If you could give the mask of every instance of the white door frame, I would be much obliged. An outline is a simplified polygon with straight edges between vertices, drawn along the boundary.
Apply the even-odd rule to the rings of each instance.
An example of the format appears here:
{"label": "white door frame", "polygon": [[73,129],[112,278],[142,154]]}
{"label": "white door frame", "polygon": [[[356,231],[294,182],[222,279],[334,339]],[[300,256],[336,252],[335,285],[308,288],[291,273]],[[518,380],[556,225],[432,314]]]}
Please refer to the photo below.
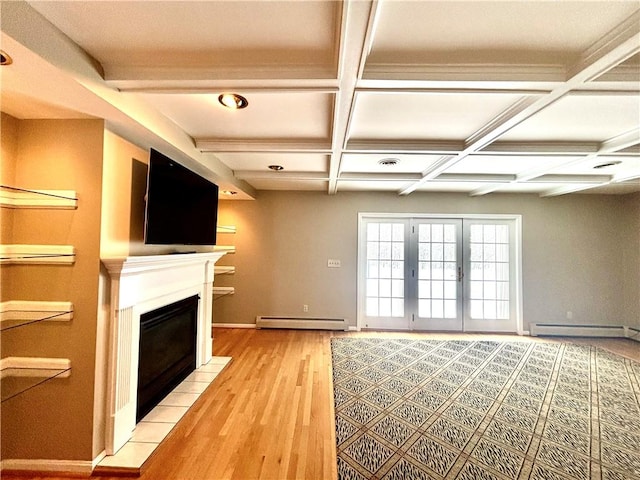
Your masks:
{"label": "white door frame", "polygon": [[516,334],[521,335],[526,335],[523,326],[523,290],[522,267],[522,215],[516,214],[462,214],[452,213],[446,214],[438,213],[434,214],[424,213],[386,213],[358,212],[358,227],[357,290],[357,319],[356,327],[358,331],[363,328],[365,287],[366,257],[361,250],[361,246],[366,234],[364,227],[364,220],[373,218],[384,219],[430,218],[434,219],[443,218],[453,218],[483,220],[512,220],[515,224],[514,240],[515,254],[514,260],[515,276],[515,294]]}

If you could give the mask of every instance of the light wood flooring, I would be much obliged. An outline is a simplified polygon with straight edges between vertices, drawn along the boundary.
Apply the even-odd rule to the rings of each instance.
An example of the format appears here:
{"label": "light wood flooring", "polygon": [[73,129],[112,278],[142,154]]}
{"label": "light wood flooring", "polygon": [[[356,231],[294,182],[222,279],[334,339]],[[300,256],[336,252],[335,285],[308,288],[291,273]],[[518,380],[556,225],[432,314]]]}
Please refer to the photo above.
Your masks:
{"label": "light wood flooring", "polygon": [[[313,331],[230,329],[215,329],[214,355],[229,356],[233,359],[153,454],[143,468],[141,480],[296,479],[336,479],[336,464],[331,371],[330,340],[331,336],[380,336],[436,338],[488,338],[490,336],[380,332],[339,333]],[[624,339],[572,339],[557,338],[543,341],[568,341],[597,345],[640,362],[640,343]],[[60,480],[62,476],[11,476],[15,480]],[[505,340],[542,341],[536,338],[501,335],[490,337]],[[92,477],[113,480],[118,477]]]}

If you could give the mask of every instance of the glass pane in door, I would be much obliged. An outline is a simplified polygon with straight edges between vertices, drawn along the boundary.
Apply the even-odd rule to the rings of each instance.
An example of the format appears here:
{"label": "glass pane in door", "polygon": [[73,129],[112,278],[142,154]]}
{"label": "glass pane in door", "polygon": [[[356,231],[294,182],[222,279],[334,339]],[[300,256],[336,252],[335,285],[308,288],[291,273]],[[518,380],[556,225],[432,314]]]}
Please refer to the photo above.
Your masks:
{"label": "glass pane in door", "polygon": [[413,315],[412,328],[418,330],[437,330],[460,331],[462,327],[462,284],[459,279],[462,257],[462,223],[460,219],[416,219],[413,224],[411,267],[415,269],[415,296],[413,300]]}
{"label": "glass pane in door", "polygon": [[470,254],[469,303],[470,307],[469,317],[473,320],[507,320],[510,316],[510,286],[509,229],[508,225],[480,224],[472,224],[470,228],[470,238],[469,242]]}
{"label": "glass pane in door", "polygon": [[420,223],[418,227],[418,316],[422,318],[456,318],[457,314],[456,304],[458,299],[457,290],[457,249],[456,226],[451,224],[432,224]]}
{"label": "glass pane in door", "polygon": [[371,222],[366,225],[366,256],[365,313],[367,317],[405,317],[405,296],[404,288],[405,276],[404,254],[405,250],[405,225],[401,223],[375,223]]}

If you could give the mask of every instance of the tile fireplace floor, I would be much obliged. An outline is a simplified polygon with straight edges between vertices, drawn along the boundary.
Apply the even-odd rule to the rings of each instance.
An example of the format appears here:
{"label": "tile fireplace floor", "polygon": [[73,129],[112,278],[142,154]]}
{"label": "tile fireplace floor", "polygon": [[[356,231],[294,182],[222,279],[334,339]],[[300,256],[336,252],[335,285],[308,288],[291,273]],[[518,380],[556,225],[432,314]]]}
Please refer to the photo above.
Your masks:
{"label": "tile fireplace floor", "polygon": [[171,430],[230,361],[231,357],[214,357],[210,361],[193,372],[137,424],[132,437],[115,455],[107,456],[99,462],[94,473],[99,472],[110,472],[117,471],[135,474],[140,472],[141,467]]}

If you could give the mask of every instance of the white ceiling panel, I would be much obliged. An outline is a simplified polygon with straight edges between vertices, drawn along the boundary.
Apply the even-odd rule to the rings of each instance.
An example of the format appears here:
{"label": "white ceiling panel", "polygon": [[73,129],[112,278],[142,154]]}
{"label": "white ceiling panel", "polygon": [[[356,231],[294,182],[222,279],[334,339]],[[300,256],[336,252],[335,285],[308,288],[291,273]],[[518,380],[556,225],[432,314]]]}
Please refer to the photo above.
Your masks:
{"label": "white ceiling panel", "polygon": [[560,156],[512,155],[473,155],[464,158],[448,169],[446,173],[484,174],[482,173],[495,174],[517,174],[538,169],[548,169],[558,165],[563,165],[567,163],[579,160],[581,157]]}
{"label": "white ceiling panel", "polygon": [[357,94],[350,132],[350,139],[379,139],[412,140],[440,139],[447,140],[464,140],[478,130],[486,123],[520,99],[521,95],[507,94],[444,94],[404,93],[367,93]]}
{"label": "white ceiling panel", "polygon": [[336,2],[316,1],[295,2],[285,1],[223,1],[83,1],[63,2],[31,1],[31,5],[106,67],[123,67],[165,66],[182,67],[207,66],[251,66],[256,65],[330,63],[334,57],[340,4]]}
{"label": "white ceiling panel", "polygon": [[514,128],[500,138],[500,140],[514,141],[543,139],[549,141],[596,141],[601,142],[632,130],[640,125],[640,95],[569,95],[562,98],[537,114]]}
{"label": "white ceiling panel", "polygon": [[465,182],[447,181],[430,181],[419,187],[418,191],[429,192],[460,192],[469,193],[475,189],[486,184],[482,183]]}
{"label": "white ceiling panel", "polygon": [[275,179],[261,178],[259,179],[252,179],[247,181],[257,190],[303,191],[326,191],[328,185],[328,181],[314,180],[307,181],[291,180],[283,180]]}
{"label": "white ceiling panel", "polygon": [[376,29],[376,35],[369,60],[373,63],[521,63],[570,63],[576,56],[631,15],[638,8],[634,2],[611,1],[607,2],[531,1],[396,1],[383,2]]}
{"label": "white ceiling panel", "polygon": [[634,174],[640,176],[640,158],[636,157],[616,156],[601,156],[603,157],[591,158],[584,161],[571,164],[554,169],[552,173],[555,174],[594,175],[628,176]]}
{"label": "white ceiling panel", "polygon": [[[373,154],[345,154],[342,159],[341,168],[341,172],[356,172],[387,173],[391,174],[400,173],[419,173],[424,171],[442,157],[439,155],[404,154],[396,155]],[[390,160],[397,160],[397,164],[393,165],[388,165],[382,164]]]}
{"label": "white ceiling panel", "polygon": [[181,127],[193,138],[236,139],[240,138],[257,139],[327,139],[330,134],[331,115],[333,108],[333,94],[321,93],[256,93],[244,95],[250,104],[243,110],[229,110],[218,103],[218,93],[210,94],[168,94],[144,93],[140,96]]}
{"label": "white ceiling panel", "polygon": [[338,183],[338,191],[374,191],[397,192],[406,186],[408,182],[398,181],[364,181],[340,180]]}
{"label": "white ceiling panel", "polygon": [[[534,193],[541,194],[558,188],[562,188],[566,186],[565,184],[552,182],[532,182],[530,183],[521,182],[517,183],[504,184],[497,192],[502,193]],[[579,188],[581,185],[571,185],[575,188]]]}
{"label": "white ceiling panel", "polygon": [[264,153],[246,152],[236,153],[218,153],[216,156],[234,171],[271,171],[267,168],[271,165],[278,165],[282,166],[284,172],[326,172],[328,168],[328,156],[323,154],[305,153]]}

